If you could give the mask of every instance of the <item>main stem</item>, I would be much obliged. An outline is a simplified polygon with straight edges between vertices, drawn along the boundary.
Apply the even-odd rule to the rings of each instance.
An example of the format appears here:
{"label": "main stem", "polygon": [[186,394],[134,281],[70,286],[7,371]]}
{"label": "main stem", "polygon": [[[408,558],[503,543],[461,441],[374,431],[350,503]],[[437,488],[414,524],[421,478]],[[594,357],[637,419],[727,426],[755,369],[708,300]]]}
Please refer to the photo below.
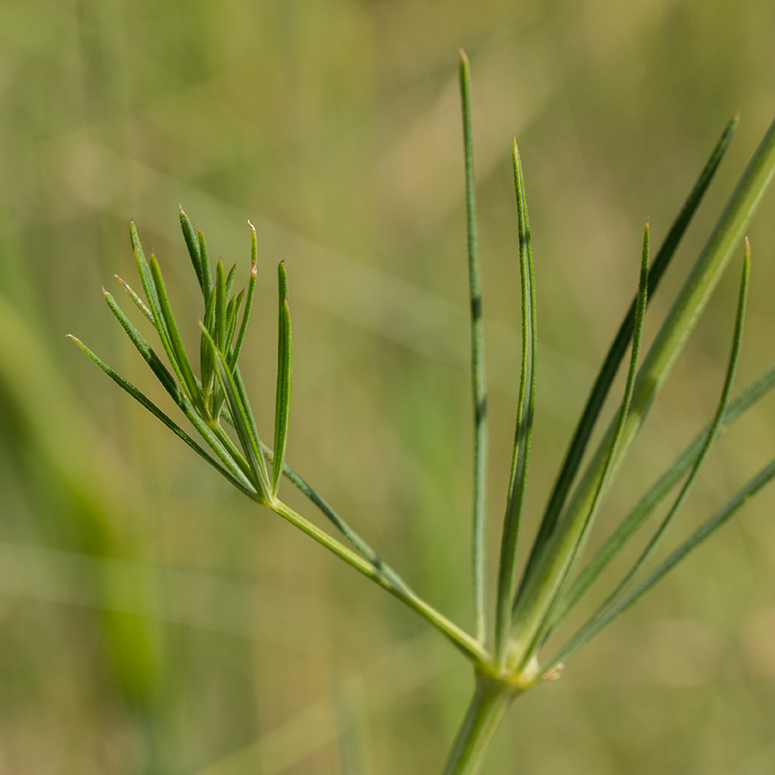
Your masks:
{"label": "main stem", "polygon": [[457,736],[446,766],[443,775],[474,775],[480,771],[489,744],[507,709],[517,693],[514,687],[486,675],[477,674],[475,692]]}

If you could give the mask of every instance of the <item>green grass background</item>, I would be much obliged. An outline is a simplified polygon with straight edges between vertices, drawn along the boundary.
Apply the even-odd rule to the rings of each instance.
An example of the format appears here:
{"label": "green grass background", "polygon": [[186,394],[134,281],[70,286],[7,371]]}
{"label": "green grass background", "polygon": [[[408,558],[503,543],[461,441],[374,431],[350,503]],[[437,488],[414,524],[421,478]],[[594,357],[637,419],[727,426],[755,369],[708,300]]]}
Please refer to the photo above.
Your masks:
{"label": "green grass background", "polygon": [[[460,1],[396,0],[223,1],[179,0],[0,1],[0,774],[5,775],[168,773],[172,775],[433,773],[439,771],[472,686],[464,660],[414,615],[276,517],[240,496],[118,390],[64,336],[72,331],[165,407],[164,398],[101,301],[100,284],[116,292],[115,273],[135,279],[127,229],[130,213],[162,266],[189,344],[197,337],[196,282],[176,223],[179,201],[206,233],[212,253],[249,271],[249,217],[258,229],[260,264],[256,306],[242,368],[265,437],[270,438],[274,401],[275,263],[287,259],[296,351],[289,459],[428,600],[471,629],[469,553],[471,433],[462,151],[456,63],[459,45],[471,58],[491,413],[490,546],[494,557],[504,503],[518,384],[519,285],[509,141],[516,132],[524,161],[538,283],[539,349],[538,406],[527,511],[534,526],[592,378],[636,287],[642,224],[650,217],[654,244],[660,242],[730,115],[741,108],[742,125],[647,317],[647,339],[659,322],[775,111],[775,6],[768,0],[585,0]],[[766,491],[659,587],[571,662],[562,681],[532,691],[515,705],[495,741],[485,774],[772,773],[775,763],[775,491]],[[731,340],[739,261],[724,280],[631,455],[600,519],[596,542],[713,413]],[[764,401],[720,441],[675,531],[685,534],[775,453],[775,404]],[[738,388],[775,362],[775,195],[768,194],[750,232],[753,252],[752,290]],[[312,513],[285,485],[291,505]]]}

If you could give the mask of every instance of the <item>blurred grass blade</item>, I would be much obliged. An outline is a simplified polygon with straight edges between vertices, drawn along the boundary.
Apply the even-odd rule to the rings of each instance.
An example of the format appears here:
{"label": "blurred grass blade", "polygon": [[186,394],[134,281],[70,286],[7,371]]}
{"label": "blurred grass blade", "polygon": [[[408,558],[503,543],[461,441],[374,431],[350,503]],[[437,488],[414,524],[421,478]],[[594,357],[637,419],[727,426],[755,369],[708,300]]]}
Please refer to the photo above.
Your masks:
{"label": "blurred grass blade", "polygon": [[550,661],[548,665],[554,665],[565,660],[584,645],[648,591],[694,549],[727,521],[732,516],[753,496],[775,477],[775,459],[766,466],[730,499],[724,506],[705,522],[618,604],[598,618],[594,617],[587,622]]}
{"label": "blurred grass blade", "polygon": [[[629,309],[615,337],[593,386],[569,447],[546,509],[529,558],[524,578],[531,574],[540,551],[553,531],[581,462],[585,450],[601,410],[633,334],[637,299],[633,299]],[[738,113],[729,122],[715,148],[667,235],[653,262],[649,273],[648,296],[650,301],[680,242],[707,190],[739,124]]]}
{"label": "blurred grass blade", "polygon": [[[661,540],[688,496],[699,472],[713,445],[722,431],[738,361],[742,336],[750,272],[750,247],[746,238],[746,248],[731,352],[722,392],[714,418],[707,433],[705,433],[701,448],[695,458],[688,477],[675,501],[652,538],[628,573],[600,607],[601,612],[614,603],[637,575],[654,553]],[[555,616],[555,624],[560,622],[570,611],[585,589],[581,588],[575,595],[569,593]],[[625,545],[620,543],[609,559]]]}
{"label": "blurred grass blade", "polygon": [[518,215],[519,249],[522,307],[522,362],[517,417],[509,489],[502,538],[497,592],[495,653],[497,664],[502,665],[509,631],[516,580],[516,570],[521,518],[524,507],[534,414],[537,346],[537,330],[534,276],[529,220],[521,159],[515,137],[512,148],[512,156]]}
{"label": "blurred grass blade", "polygon": [[134,303],[152,325],[156,328],[156,325],[151,311],[138,295],[122,278],[115,274],[114,276],[124,288]]}
{"label": "blurred grass blade", "polygon": [[274,500],[269,487],[265,468],[259,446],[259,441],[256,429],[252,427],[244,404],[234,380],[232,373],[222,354],[217,348],[210,334],[202,327],[203,333],[211,347],[217,373],[228,402],[231,415],[235,423],[235,429],[254,478],[253,483],[258,493],[260,500],[264,505],[268,505]]}
{"label": "blurred grass blade", "polygon": [[208,295],[205,290],[202,267],[202,262],[198,242],[192,225],[188,217],[180,205],[180,223],[184,238],[191,261],[196,274],[199,285],[204,297],[205,305],[207,304]]}
{"label": "blurred grass blade", "polygon": [[647,300],[649,243],[649,223],[644,231],[637,299],[635,324],[630,361],[623,399],[614,421],[614,431],[608,440],[602,472],[588,510],[585,514],[577,514],[574,529],[562,535],[548,545],[558,558],[557,571],[553,568],[550,574],[542,576],[537,573],[535,577],[535,591],[532,595],[530,586],[526,587],[528,594],[518,601],[515,612],[514,624],[518,631],[516,653],[520,654],[522,664],[531,657],[554,615],[554,609],[559,602],[565,585],[582,551],[611,478],[613,465],[629,412],[634,389],[638,357]]}
{"label": "blurred grass blade", "polygon": [[204,235],[201,229],[197,227],[197,239],[198,243],[203,284],[203,294],[205,299],[209,299],[213,288],[212,271],[210,262],[209,253]]}
{"label": "blurred grass blade", "polygon": [[237,364],[244,339],[251,311],[257,276],[257,239],[255,227],[248,221],[251,231],[252,238],[251,251],[251,265],[250,278],[247,293],[244,312],[235,344],[229,360],[232,367]]}
{"label": "blurred grass blade", "polygon": [[104,371],[115,382],[155,417],[171,430],[202,458],[241,491],[251,497],[255,497],[254,493],[227,469],[222,466],[213,458],[193,439],[168,416],[140,391],[129,382],[118,374],[77,338],[70,335],[70,337],[90,359]]}
{"label": "blurred grass blade", "polygon": [[291,324],[288,300],[288,284],[285,264],[282,260],[278,266],[278,289],[279,293],[278,310],[278,344],[274,444],[274,457],[272,481],[272,493],[276,495],[283,468],[289,425],[292,385],[292,339]]}
{"label": "blurred grass blade", "polygon": [[471,365],[474,414],[474,489],[472,552],[473,592],[477,639],[483,643],[486,637],[486,490],[487,468],[487,401],[484,354],[484,332],[482,316],[482,295],[477,230],[471,110],[471,89],[469,60],[461,48],[460,55],[460,83],[463,124],[467,234],[471,327]]}
{"label": "blurred grass blade", "polygon": [[182,375],[184,386],[187,390],[189,399],[202,411],[206,411],[202,403],[200,392],[174,318],[167,294],[160,268],[154,255],[151,255],[150,265],[153,282],[158,296],[160,308],[174,356],[174,361]]}

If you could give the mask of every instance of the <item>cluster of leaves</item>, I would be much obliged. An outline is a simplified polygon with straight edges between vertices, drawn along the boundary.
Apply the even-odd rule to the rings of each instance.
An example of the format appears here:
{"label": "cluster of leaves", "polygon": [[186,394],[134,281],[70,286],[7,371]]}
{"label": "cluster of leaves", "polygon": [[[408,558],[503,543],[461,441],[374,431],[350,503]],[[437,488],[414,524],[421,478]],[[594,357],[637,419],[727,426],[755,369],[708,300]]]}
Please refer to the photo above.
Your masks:
{"label": "cluster of leaves", "polygon": [[[537,330],[533,260],[522,162],[515,138],[512,153],[517,208],[522,309],[523,352],[512,466],[502,536],[493,621],[488,623],[486,596],[487,399],[474,178],[469,63],[463,53],[460,66],[466,182],[474,416],[473,582],[476,636],[469,635],[418,596],[308,484],[284,463],[291,397],[292,347],[287,275],[280,262],[277,378],[273,450],[262,444],[238,366],[257,278],[257,241],[253,228],[251,272],[247,290],[234,294],[236,268],[227,271],[219,259],[213,275],[205,239],[180,209],[181,228],[203,298],[198,377],[184,348],[156,258],[146,259],[133,223],[130,236],[146,301],[122,281],[127,293],[155,330],[170,364],[168,369],[107,291],[106,302],[149,367],[211,451],[212,455],[149,399],[78,341],[83,351],[115,381],[245,494],[284,517],[425,617],[473,661],[479,673],[518,692],[543,679],[556,677],[562,662],[635,601],[775,476],[775,460],[760,471],[726,504],[648,574],[647,566],[685,501],[720,432],[775,385],[774,368],[731,400],[731,392],[740,350],[750,268],[750,250],[747,240],[730,358],[715,417],[624,518],[586,565],[577,571],[596,517],[623,459],[739,243],[775,171],[775,124],[771,127],[754,156],[643,361],[639,363],[641,339],[648,301],[656,290],[723,157],[739,121],[737,115],[730,121],[656,256],[649,266],[650,229],[646,224],[641,254],[638,289],[592,388],[522,572],[518,574],[517,560],[528,475],[536,389]],[[538,653],[549,637],[658,506],[681,483],[677,496],[635,563],[594,614],[551,659],[542,662]],[[289,508],[277,496],[282,474],[289,478],[347,538],[355,552]],[[579,472],[582,459],[627,349],[630,353],[625,389],[614,418],[584,473]]]}
{"label": "cluster of leaves", "polygon": [[[145,301],[125,282],[118,278],[131,299],[156,331],[171,368],[171,372],[107,290],[103,290],[107,304],[161,384],[216,456],[210,454],[145,395],[106,364],[79,340],[75,340],[84,352],[118,384],[173,431],[239,489],[263,505],[269,505],[275,500],[284,459],[290,407],[292,346],[287,279],[283,262],[278,267],[280,283],[278,350],[278,375],[275,420],[275,448],[278,452],[270,474],[238,365],[250,315],[257,275],[257,244],[255,230],[252,226],[252,261],[247,293],[243,290],[234,296],[236,265],[227,272],[221,258],[216,264],[214,279],[206,241],[200,229],[196,233],[181,207],[180,220],[183,234],[204,301],[199,358],[200,376],[195,375],[173,314],[159,264],[154,254],[146,260],[134,222],[130,222],[130,237],[145,297]],[[240,447],[236,446],[220,422],[223,417],[235,428]],[[240,320],[239,316],[244,300],[246,305]]]}

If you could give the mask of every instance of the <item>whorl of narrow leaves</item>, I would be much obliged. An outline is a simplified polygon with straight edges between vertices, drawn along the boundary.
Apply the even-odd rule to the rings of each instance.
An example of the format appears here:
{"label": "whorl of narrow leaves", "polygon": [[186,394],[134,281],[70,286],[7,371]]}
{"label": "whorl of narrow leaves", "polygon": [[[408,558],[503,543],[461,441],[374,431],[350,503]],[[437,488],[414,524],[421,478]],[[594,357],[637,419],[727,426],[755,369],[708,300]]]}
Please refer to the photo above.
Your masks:
{"label": "whorl of narrow leaves", "polygon": [[[139,315],[158,335],[158,353],[106,290],[107,306],[176,407],[201,438],[202,445],[135,386],[119,375],[77,339],[76,343],[99,368],[240,491],[277,513],[424,617],[477,666],[477,692],[445,772],[453,775],[473,772],[486,747],[476,703],[499,702],[541,681],[557,677],[563,662],[636,601],[775,476],[775,460],[766,466],[650,572],[648,567],[680,511],[723,429],[775,386],[775,367],[730,401],[740,349],[750,267],[750,250],[747,241],[731,354],[714,418],[611,532],[581,571],[577,572],[598,513],[625,456],[741,239],[775,173],[775,121],[762,140],[639,367],[645,312],[727,149],[740,117],[731,119],[649,268],[650,227],[644,233],[637,293],[616,335],[591,390],[519,579],[517,562],[528,475],[535,404],[537,342],[534,268],[523,169],[515,138],[512,149],[518,228],[522,318],[522,359],[515,433],[498,569],[493,654],[487,650],[487,571],[486,556],[487,426],[481,282],[474,179],[470,63],[461,50],[459,69],[462,107],[471,335],[471,378],[474,408],[473,534],[472,539],[475,637],[465,632],[422,599],[310,485],[286,464],[292,388],[293,349],[286,263],[278,264],[278,324],[273,449],[262,443],[240,367],[257,284],[258,240],[252,223],[250,265],[247,288],[237,290],[237,267],[211,261],[205,236],[180,208],[181,231],[201,296],[198,359],[189,358],[158,260],[144,253],[134,222],[130,222],[130,238],[143,294],[119,279]],[[550,660],[542,664],[541,647],[649,517],[676,486],[679,491],[632,566],[589,619]],[[580,466],[627,347],[632,346],[623,396],[612,422],[584,470]],[[288,507],[277,495],[284,474],[352,544],[353,550]]]}

